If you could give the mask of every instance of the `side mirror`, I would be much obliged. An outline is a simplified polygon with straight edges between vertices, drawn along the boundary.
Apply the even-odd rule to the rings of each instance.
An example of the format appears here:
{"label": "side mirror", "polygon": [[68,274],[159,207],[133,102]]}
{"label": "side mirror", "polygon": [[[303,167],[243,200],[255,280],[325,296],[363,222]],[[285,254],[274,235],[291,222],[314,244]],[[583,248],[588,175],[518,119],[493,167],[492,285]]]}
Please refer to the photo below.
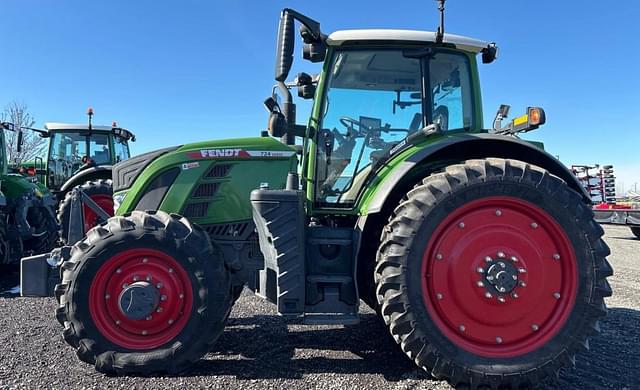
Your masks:
{"label": "side mirror", "polygon": [[268,130],[271,136],[276,137],[281,137],[286,134],[287,126],[286,120],[275,98],[273,97],[268,97],[264,102],[265,108],[269,111]]}
{"label": "side mirror", "polygon": [[315,95],[316,87],[313,83],[313,79],[309,74],[305,73],[299,73],[296,78],[296,83],[298,87],[298,96],[304,99],[312,99]]}
{"label": "side mirror", "polygon": [[315,63],[324,61],[326,54],[327,47],[322,38],[322,33],[319,38],[314,36],[312,32],[303,24],[300,28],[300,33],[303,39],[304,44],[303,47],[303,58],[311,62]]}
{"label": "side mirror", "polygon": [[482,62],[486,64],[490,63],[497,59],[499,50],[495,43],[490,43],[487,47],[482,50]]}
{"label": "side mirror", "polygon": [[1,129],[5,129],[11,131],[15,131],[15,127],[13,123],[7,122],[0,122],[0,127]]}
{"label": "side mirror", "polygon": [[19,154],[22,150],[23,143],[24,141],[23,137],[23,133],[20,129],[20,131],[18,131],[17,140],[17,151]]}

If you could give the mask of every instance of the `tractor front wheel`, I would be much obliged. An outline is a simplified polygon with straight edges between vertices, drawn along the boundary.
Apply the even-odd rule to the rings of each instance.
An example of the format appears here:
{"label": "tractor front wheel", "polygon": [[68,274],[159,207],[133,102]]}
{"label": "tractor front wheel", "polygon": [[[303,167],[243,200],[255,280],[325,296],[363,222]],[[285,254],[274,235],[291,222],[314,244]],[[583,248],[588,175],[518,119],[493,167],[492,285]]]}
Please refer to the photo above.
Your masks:
{"label": "tractor front wheel", "polygon": [[50,206],[36,206],[29,208],[27,215],[27,220],[29,224],[34,230],[32,236],[23,240],[23,251],[35,254],[40,254],[50,252],[56,245],[58,238],[58,227],[52,209],[46,209]]}
{"label": "tractor front wheel", "polygon": [[[107,179],[101,179],[94,181],[88,181],[80,186],[79,188],[87,195],[110,216],[114,216],[114,211],[112,181]],[[72,199],[72,191],[68,191],[60,203],[57,215],[61,228],[60,236],[62,241],[66,243],[69,226],[69,222]],[[83,205],[84,222],[83,231],[85,233],[98,224],[98,215],[92,209],[85,205]]]}
{"label": "tractor front wheel", "polygon": [[630,227],[631,231],[636,237],[636,238],[640,239],[640,227]]}
{"label": "tractor front wheel", "polygon": [[222,258],[217,256],[205,232],[182,217],[161,212],[135,211],[129,215],[110,218],[106,224],[91,229],[85,238],[75,245],[70,259],[63,264],[62,284],[55,288],[61,305],[55,314],[64,326],[63,338],[75,348],[81,360],[94,365],[97,371],[114,374],[137,374],[178,373],[196,363],[211,347],[223,330],[231,305],[229,274]]}
{"label": "tractor front wheel", "polygon": [[560,368],[573,364],[576,352],[587,349],[588,338],[598,332],[598,320],[607,312],[603,300],[612,293],[606,278],[613,272],[605,258],[610,251],[601,238],[603,230],[594,220],[589,206],[565,182],[541,168],[515,160],[485,159],[447,167],[446,171],[429,176],[409,192],[396,209],[383,233],[376,267],[377,295],[383,317],[393,336],[406,354],[419,366],[437,378],[446,379],[454,386],[495,389],[528,387],[544,378],[554,378]]}

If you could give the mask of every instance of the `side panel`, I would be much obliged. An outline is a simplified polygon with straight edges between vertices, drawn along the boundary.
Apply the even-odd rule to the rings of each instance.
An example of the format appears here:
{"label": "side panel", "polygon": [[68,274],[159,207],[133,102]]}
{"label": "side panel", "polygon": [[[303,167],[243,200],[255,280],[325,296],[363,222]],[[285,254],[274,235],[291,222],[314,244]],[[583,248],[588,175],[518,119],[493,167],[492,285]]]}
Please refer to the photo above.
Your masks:
{"label": "side panel", "polygon": [[150,184],[158,177],[171,170],[179,169],[171,184],[165,188],[159,209],[167,212],[180,214],[201,225],[207,225],[249,220],[252,218],[249,193],[266,182],[272,190],[285,188],[287,173],[297,169],[297,158],[293,149],[271,138],[267,137],[207,142],[186,145],[158,157],[145,167],[130,187],[117,194],[126,194],[116,214],[120,215],[135,210],[139,201],[150,188]]}

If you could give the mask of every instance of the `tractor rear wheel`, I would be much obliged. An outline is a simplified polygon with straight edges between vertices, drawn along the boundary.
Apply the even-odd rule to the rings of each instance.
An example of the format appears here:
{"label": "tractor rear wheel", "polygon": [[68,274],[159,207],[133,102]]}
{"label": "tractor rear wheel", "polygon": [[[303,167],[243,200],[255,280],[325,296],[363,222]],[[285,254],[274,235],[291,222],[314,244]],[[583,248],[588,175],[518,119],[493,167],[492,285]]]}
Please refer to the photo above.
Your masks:
{"label": "tractor rear wheel", "polygon": [[27,220],[29,224],[34,230],[33,235],[29,238],[23,240],[23,250],[26,252],[30,252],[33,254],[40,254],[50,252],[56,245],[58,238],[58,229],[56,221],[52,211],[45,208],[48,206],[38,206],[32,207],[27,211]]}
{"label": "tractor rear wheel", "polygon": [[640,227],[630,227],[631,231],[636,237],[636,238],[640,239]]}
{"label": "tractor rear wheel", "polygon": [[85,238],[75,245],[70,259],[63,264],[62,284],[55,288],[61,305],[55,316],[64,324],[63,338],[75,348],[81,360],[94,365],[99,372],[115,374],[136,374],[179,373],[196,363],[211,347],[223,330],[225,321],[231,308],[229,273],[221,257],[217,257],[205,232],[181,216],[157,212],[135,211],[129,215],[110,218],[107,223],[90,230]]}
{"label": "tractor rear wheel", "polygon": [[383,233],[377,263],[377,294],[383,317],[393,336],[406,354],[419,366],[437,378],[445,379],[455,386],[471,388],[524,388],[547,378],[555,378],[560,368],[573,364],[576,353],[588,349],[588,338],[598,332],[598,320],[607,312],[602,298],[612,295],[606,277],[612,275],[612,270],[606,259],[609,249],[601,238],[604,230],[594,221],[592,211],[565,182],[541,168],[514,160],[487,159],[468,161],[427,177],[409,192],[396,209]]}
{"label": "tractor rear wheel", "polygon": [[[110,217],[114,215],[113,203],[112,194],[113,196],[112,180],[108,179],[101,179],[94,181],[88,181],[81,185],[80,189],[104,210]],[[69,191],[60,203],[57,215],[61,228],[60,237],[65,244],[69,227],[69,222],[72,199],[72,191]],[[89,206],[83,205],[84,223],[84,233],[88,232],[93,227],[98,225],[98,216]]]}

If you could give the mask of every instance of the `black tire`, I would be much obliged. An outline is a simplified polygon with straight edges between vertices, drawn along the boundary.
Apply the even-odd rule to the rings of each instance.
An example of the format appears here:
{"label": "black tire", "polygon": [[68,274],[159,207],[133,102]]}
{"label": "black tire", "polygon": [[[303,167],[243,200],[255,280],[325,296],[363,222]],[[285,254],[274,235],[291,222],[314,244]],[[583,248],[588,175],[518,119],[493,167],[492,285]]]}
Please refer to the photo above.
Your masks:
{"label": "black tire", "polygon": [[[160,211],[150,212],[135,211],[128,215],[109,218],[107,223],[91,229],[83,240],[75,244],[70,259],[63,264],[62,283],[55,288],[61,305],[55,315],[64,325],[63,336],[66,342],[76,349],[78,357],[83,361],[94,365],[98,372],[121,375],[166,373],[173,374],[183,371],[197,362],[211,347],[223,330],[225,321],[231,308],[229,274],[221,257],[217,257],[205,232],[181,216],[168,214]],[[192,288],[192,297],[191,313],[177,335],[160,346],[148,349],[134,349],[126,348],[108,340],[98,329],[89,307],[91,285],[99,270],[108,265],[113,256],[128,250],[147,250],[152,248],[173,258],[182,269]]]}
{"label": "black tire", "polygon": [[[541,168],[518,161],[493,159],[473,160],[448,167],[446,171],[429,176],[411,190],[396,208],[382,234],[376,269],[377,295],[382,308],[382,315],[393,337],[409,358],[434,377],[447,380],[452,386],[493,389],[524,388],[547,378],[556,378],[560,368],[573,365],[576,352],[588,350],[588,338],[599,332],[598,320],[607,313],[603,298],[611,295],[611,290],[606,278],[614,273],[605,257],[611,252],[601,237],[604,231],[594,220],[590,207],[584,203],[579,194],[568,187],[565,182]],[[423,257],[431,236],[450,213],[469,202],[492,196],[506,196],[519,198],[535,205],[550,215],[564,230],[575,253],[577,276],[575,304],[567,309],[568,318],[556,334],[543,345],[527,353],[506,358],[481,356],[457,345],[440,330],[427,310],[422,288],[422,267]],[[503,340],[496,338],[498,344]]]}
{"label": "black tire", "polygon": [[636,236],[636,238],[640,239],[640,227],[630,227],[631,232]]}
{"label": "black tire", "polygon": [[47,210],[46,206],[38,206],[29,208],[27,215],[27,220],[30,226],[34,229],[34,233],[32,237],[23,240],[23,251],[35,254],[40,254],[50,252],[56,245],[58,238],[58,226],[51,210]]}
{"label": "black tire", "polygon": [[[112,179],[100,179],[93,181],[88,181],[78,187],[86,194],[91,197],[94,196],[107,196],[111,198],[113,194]],[[64,198],[60,203],[58,209],[57,216],[60,226],[60,238],[63,243],[67,243],[66,241],[69,225],[69,220],[72,198],[72,191],[70,190],[65,194]],[[112,216],[114,210],[110,210]]]}
{"label": "black tire", "polygon": [[14,256],[12,256],[10,243],[9,243],[7,235],[7,229],[5,220],[4,215],[0,215],[0,265],[15,264],[17,262]]}

